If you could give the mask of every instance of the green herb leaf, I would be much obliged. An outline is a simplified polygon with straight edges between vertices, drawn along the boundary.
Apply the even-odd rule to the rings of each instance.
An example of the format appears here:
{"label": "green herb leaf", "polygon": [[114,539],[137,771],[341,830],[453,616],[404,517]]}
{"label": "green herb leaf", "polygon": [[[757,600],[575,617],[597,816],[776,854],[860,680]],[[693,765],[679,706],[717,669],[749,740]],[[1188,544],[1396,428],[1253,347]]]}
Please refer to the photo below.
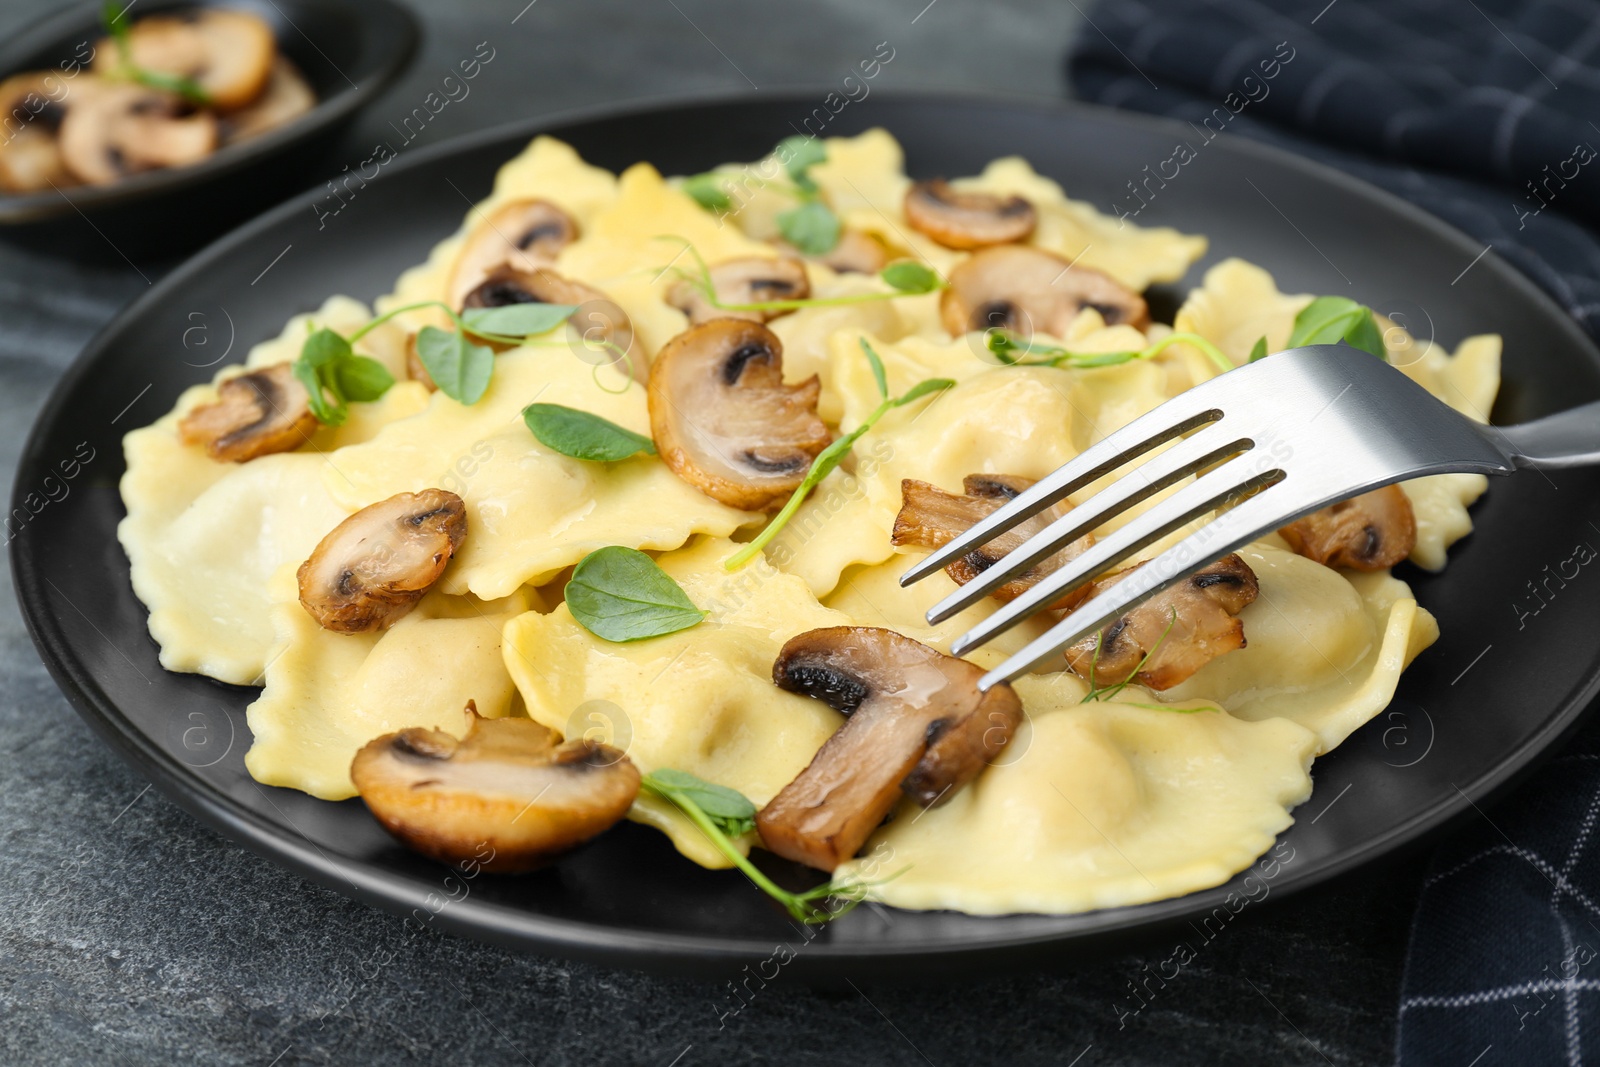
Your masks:
{"label": "green herb leaf", "polygon": [[864,336],[859,341],[860,346],[867,357],[881,399],[887,399],[889,395],[885,369],[881,359]]}
{"label": "green herb leaf", "polygon": [[442,330],[430,325],[422,328],[416,339],[417,354],[440,391],[466,406],[476,403],[486,391],[492,375],[494,360],[493,350],[487,347],[471,344],[460,333]]}
{"label": "green herb leaf", "polygon": [[890,402],[892,407],[902,407],[931,393],[945,390],[952,387],[956,384],[954,380],[937,378],[925,380],[917,384],[900,397]]}
{"label": "green herb leaf", "polygon": [[936,272],[927,266],[914,260],[900,260],[886,266],[880,273],[880,277],[890,286],[903,293],[915,295],[930,293],[942,287],[942,283]]}
{"label": "green herb leaf", "polygon": [[498,307],[466,309],[462,314],[462,319],[471,332],[502,336],[525,337],[542,335],[562,325],[577,309],[576,305],[547,304],[529,302]]}
{"label": "green herb leaf", "polygon": [[668,768],[651,772],[650,777],[658,786],[667,788],[692,801],[730,837],[737,837],[754,830],[757,808],[745,795],[731,788],[708,782],[688,772]]}
{"label": "green herb leaf", "polygon": [[827,205],[817,199],[776,215],[776,220],[782,237],[805,255],[824,255],[837,245],[842,226],[839,219]]}
{"label": "green herb leaf", "polygon": [[619,643],[668,634],[695,625],[707,615],[691,602],[682,589],[646,554],[633,548],[610,546],[591,552],[577,565],[565,591],[566,603],[573,617],[589,631],[606,640]]}
{"label": "green herb leaf", "polygon": [[1287,347],[1345,342],[1381,358],[1388,358],[1370,308],[1343,297],[1318,297],[1296,316]]}
{"label": "green herb leaf", "polygon": [[725,189],[722,176],[712,172],[688,176],[682,183],[682,191],[691,197],[705,210],[716,213],[727,211],[731,206],[731,199]]}
{"label": "green herb leaf", "polygon": [[395,383],[392,375],[380,362],[354,353],[350,340],[325,327],[311,331],[303,343],[300,355],[291,368],[295,376],[307,390],[312,414],[325,425],[342,425],[347,417],[347,402],[352,401],[370,401],[378,399]]}
{"label": "green herb leaf", "polygon": [[523,417],[528,428],[541,443],[564,455],[589,461],[616,462],[642,452],[654,455],[657,451],[651,438],[634,432],[592,413],[555,404],[535,403],[524,408]]}
{"label": "green herb leaf", "polygon": [[1252,363],[1265,358],[1268,354],[1267,341],[1263,335],[1254,344],[1249,354],[1248,361]]}
{"label": "green herb leaf", "polygon": [[370,402],[379,399],[395,384],[395,378],[381,362],[365,356],[352,355],[332,365],[332,376],[337,390],[347,401]]}
{"label": "green herb leaf", "polygon": [[807,193],[816,192],[817,186],[808,174],[809,168],[826,160],[826,148],[822,141],[812,136],[798,134],[781,140],[775,151],[794,184]]}

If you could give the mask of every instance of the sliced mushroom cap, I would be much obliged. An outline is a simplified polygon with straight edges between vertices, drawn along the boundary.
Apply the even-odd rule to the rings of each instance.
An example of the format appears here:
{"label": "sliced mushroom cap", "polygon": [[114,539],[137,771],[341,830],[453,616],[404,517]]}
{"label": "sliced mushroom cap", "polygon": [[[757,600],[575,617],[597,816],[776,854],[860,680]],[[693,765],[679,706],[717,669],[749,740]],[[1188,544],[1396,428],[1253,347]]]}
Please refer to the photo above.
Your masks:
{"label": "sliced mushroom cap", "polygon": [[[902,479],[902,506],[894,522],[891,539],[895,546],[911,545],[933,549],[940,548],[1034,484],[1034,479],[1002,474],[986,475],[974,474],[964,478],[964,495],[953,495],[929,483],[912,479]],[[975,579],[1031,537],[1070,511],[1071,503],[1063,500],[947,565],[945,571],[956,582],[963,585]],[[1002,602],[1012,600],[1067,562],[1086,551],[1095,542],[1092,532],[1074,541],[997,589],[991,596]],[[1080,602],[1088,587],[1079,587],[1051,606],[1066,609]]]}
{"label": "sliced mushroom cap", "polygon": [[1298,554],[1332,567],[1343,567],[1363,571],[1378,571],[1398,564],[1409,556],[1415,545],[1417,528],[1414,511],[1408,497],[1398,485],[1391,485],[1327,507],[1285,526],[1278,531]]}
{"label": "sliced mushroom cap", "polygon": [[364,802],[383,827],[413,850],[448,864],[506,873],[530,870],[610,828],[626,814],[638,791],[640,776],[635,764],[614,748],[579,738],[562,743],[554,732],[525,718],[483,719],[469,703],[471,725],[461,741],[445,731],[413,728],[381,736],[357,751],[350,774]]}
{"label": "sliced mushroom cap", "polygon": [[[61,157],[57,137],[60,124],[66,113],[65,102],[53,100],[65,84],[54,71],[39,71],[15,75],[0,82],[0,163],[0,191],[19,193],[44,191],[54,186],[75,185],[78,181],[67,169]],[[84,92],[89,91],[89,79],[85,79]]]}
{"label": "sliced mushroom cap", "polygon": [[299,598],[304,608],[323,628],[340,633],[360,633],[383,629],[407,614],[439,578],[468,533],[464,501],[452,492],[430,488],[417,493],[402,493],[362,509],[347,517],[322,539],[298,572]]}
{"label": "sliced mushroom cap", "polygon": [[979,251],[950,271],[948,287],[941,296],[940,308],[943,325],[954,337],[972,331],[1003,329],[1027,337],[1038,331],[1061,337],[1083,307],[1095,307],[1108,325],[1128,324],[1142,330],[1149,325],[1148,307],[1141,296],[1100,272],[1071,265],[1059,256],[1030,246],[1008,246]]}
{"label": "sliced mushroom cap", "polygon": [[625,353],[634,378],[642,382],[649,376],[649,367],[635,346],[632,323],[625,312],[602,292],[587,285],[566,278],[547,268],[523,271],[502,265],[466,294],[462,301],[463,309],[498,307],[529,303],[572,305],[579,308],[568,320],[584,339],[586,349],[592,350],[596,363],[610,363],[623,358],[617,353]]}
{"label": "sliced mushroom cap", "polygon": [[822,747],[808,766],[758,814],[757,825],[766,848],[788,858],[829,872],[855,854],[903,794],[925,808],[946,800],[981,771],[1001,750],[1022,718],[1021,704],[1010,686],[1001,684],[982,694],[976,684],[985,672],[974,664],[948,656],[893,631],[879,628],[833,627],[803,633],[787,642],[774,664],[773,678],[782,689],[821,699],[850,717]]}
{"label": "sliced mushroom cap", "polygon": [[[277,46],[269,25],[255,14],[224,8],[208,8],[171,15],[154,15],[137,20],[129,29],[129,45],[132,62],[143,70],[192,79],[218,110],[227,111],[246,106],[262,94],[270,79]],[[113,41],[106,39],[98,43],[94,68],[101,73],[114,73],[121,67],[121,57]]]}
{"label": "sliced mushroom cap", "polygon": [[[1235,616],[1259,594],[1257,576],[1236,553],[1210,564],[1129,611],[1096,635],[1091,635],[1065,651],[1069,668],[1100,687],[1128,681],[1137,669],[1136,682],[1154,690],[1165,690],[1184,681],[1217,656],[1246,647],[1243,623]],[[1090,594],[1095,596],[1139,568],[1141,564],[1106,576],[1091,587]]]}
{"label": "sliced mushroom cap", "polygon": [[[743,257],[720,262],[709,268],[710,281],[718,302],[724,305],[742,305],[774,301],[804,299],[810,296],[809,280],[802,262],[792,258]],[[791,313],[795,309],[734,310],[716,307],[694,281],[686,278],[676,282],[668,293],[667,303],[688,315],[690,325],[697,325],[716,318],[732,318],[763,322]]]}
{"label": "sliced mushroom cap", "polygon": [[782,382],[782,341],[763,324],[722,317],[685,330],[661,348],[650,371],[648,398],[652,435],[662,459],[676,475],[709,496],[732,507],[760,511],[778,506],[801,483],[817,454],[831,442],[830,432],[815,412],[821,385],[816,375],[795,386]]}
{"label": "sliced mushroom cap", "polygon": [[838,273],[878,274],[892,259],[889,248],[875,234],[847,228],[842,230],[834,247],[823,255],[805,256],[793,246],[781,240],[773,242],[784,255],[799,257],[823,264]]}
{"label": "sliced mushroom cap", "polygon": [[904,211],[910,225],[945,247],[960,250],[970,250],[1020,241],[1032,234],[1037,222],[1036,210],[1027,199],[1017,195],[1004,197],[982,192],[958,192],[941,178],[916,183],[906,192]]}
{"label": "sliced mushroom cap", "polygon": [[315,92],[291,61],[280,55],[274,61],[271,76],[262,94],[250,104],[228,115],[223,124],[225,142],[235,143],[250,139],[282,126],[311,111],[317,103]]}
{"label": "sliced mushroom cap", "polygon": [[285,361],[227,379],[218,386],[218,400],[192,409],[179,423],[179,437],[187,444],[204,446],[213,459],[223,462],[245,462],[263,455],[289,451],[308,441],[318,426],[304,386],[294,377],[291,365]]}
{"label": "sliced mushroom cap", "polygon": [[542,199],[522,199],[503,204],[480,221],[467,237],[453,267],[447,289],[447,301],[456,308],[498,268],[505,266],[515,271],[532,272],[552,263],[560,251],[578,238],[578,229],[574,220],[557,205]]}
{"label": "sliced mushroom cap", "polygon": [[437,385],[423,362],[417,350],[417,340],[418,334],[411,334],[407,341],[406,354],[406,365],[409,378],[422,383],[430,393],[437,391]]}
{"label": "sliced mushroom cap", "polygon": [[218,144],[218,123],[212,112],[195,110],[174,94],[133,84],[113,84],[75,101],[61,123],[59,141],[63,162],[79,179],[90,184],[106,184],[148,170],[194,164],[212,153]]}

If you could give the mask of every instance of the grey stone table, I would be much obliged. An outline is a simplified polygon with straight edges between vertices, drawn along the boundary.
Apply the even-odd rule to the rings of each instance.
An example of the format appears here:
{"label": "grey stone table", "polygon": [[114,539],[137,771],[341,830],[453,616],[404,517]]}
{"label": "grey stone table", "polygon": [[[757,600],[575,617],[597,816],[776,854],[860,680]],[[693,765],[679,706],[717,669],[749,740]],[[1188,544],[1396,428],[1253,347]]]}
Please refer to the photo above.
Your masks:
{"label": "grey stone table", "polygon": [[[309,883],[198,825],[98,742],[67,705],[38,661],[16,609],[8,571],[0,575],[0,1064],[650,1064],[680,1067],[716,1063],[835,1064],[1370,1064],[1390,1059],[1402,957],[1421,867],[1414,856],[1344,886],[1247,911],[1139,1013],[1118,1019],[1129,992],[1166,953],[1160,947],[1058,974],[958,980],[919,989],[862,984],[839,995],[775,982],[738,1016],[719,1023],[728,988],[524,956],[445,935],[409,936],[398,919]],[[878,85],[899,88],[996,89],[1055,97],[1062,92],[1059,58],[1078,21],[1077,5],[1000,0],[841,0],[756,8],[726,0],[534,0],[439,0],[420,10],[428,39],[410,74],[363,118],[337,159],[355,159],[482,40],[498,51],[469,99],[451,107],[422,134],[426,144],[508,120],[577,106],[676,93],[831,82],[883,40],[896,50]],[[0,491],[6,493],[32,415],[85,341],[170,263],[95,269],[0,245]],[[0,12],[1,35],[58,6],[53,0],[7,0]]]}

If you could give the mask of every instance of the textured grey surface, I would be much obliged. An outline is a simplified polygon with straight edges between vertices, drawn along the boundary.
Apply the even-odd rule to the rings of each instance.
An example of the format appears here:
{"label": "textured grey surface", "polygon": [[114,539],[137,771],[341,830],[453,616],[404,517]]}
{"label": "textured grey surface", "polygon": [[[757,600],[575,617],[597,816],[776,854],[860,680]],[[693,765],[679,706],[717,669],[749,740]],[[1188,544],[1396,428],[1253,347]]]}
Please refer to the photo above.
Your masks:
{"label": "textured grey surface", "polygon": [[[73,714],[39,663],[20,621],[7,572],[0,587],[0,943],[0,1064],[677,1064],[974,1064],[1373,1063],[1389,1059],[1405,935],[1420,869],[1412,859],[1339,888],[1248,910],[1169,982],[1152,977],[1169,948],[1117,957],[1071,972],[973,980],[952,974],[928,989],[866,985],[823,994],[778,977],[734,1017],[727,984],[665,979],[529,957],[438,934],[411,935],[398,919],[309,884],[198,825],[113,756]],[[440,114],[420,143],[551,110],[673,93],[832,83],[885,40],[896,50],[876,87],[1004,90],[1058,96],[1060,54],[1078,19],[1073,5],[961,0],[848,0],[781,6],[669,0],[577,4],[574,0],[470,0],[422,9],[428,41],[412,72],[364,118],[337,159],[354,159],[483,40],[497,50],[470,97]],[[133,270],[93,270],[0,245],[0,491],[7,493],[26,429],[50,387],[90,334],[147,285]],[[39,0],[9,0],[0,12],[0,35],[57,5]],[[1129,1017],[1131,983],[1141,984],[1148,1007]],[[139,264],[154,279],[163,265]]]}

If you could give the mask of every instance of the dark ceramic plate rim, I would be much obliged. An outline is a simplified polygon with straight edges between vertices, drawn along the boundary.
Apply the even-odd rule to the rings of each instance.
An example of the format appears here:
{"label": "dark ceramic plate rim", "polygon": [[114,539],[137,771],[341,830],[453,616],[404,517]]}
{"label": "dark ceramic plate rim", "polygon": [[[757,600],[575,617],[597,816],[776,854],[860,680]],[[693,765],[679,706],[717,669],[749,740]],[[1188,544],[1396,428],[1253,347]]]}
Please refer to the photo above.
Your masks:
{"label": "dark ceramic plate rim", "polygon": [[[72,186],[69,191],[15,195],[0,194],[0,225],[38,222],[75,211],[91,211],[189,188],[246,167],[325,130],[367,105],[387,88],[409,63],[421,36],[414,14],[393,0],[321,0],[331,6],[341,6],[353,12],[363,33],[373,37],[374,17],[387,19],[389,29],[397,34],[397,46],[376,61],[363,79],[365,83],[321,99],[308,115],[246,143],[224,147],[199,164],[138,174],[109,186]],[[12,69],[12,57],[26,55],[69,37],[71,28],[82,21],[88,8],[74,6],[27,26],[0,50],[0,80],[21,71]],[[223,0],[206,0],[202,6],[219,6]]]}
{"label": "dark ceramic plate rim", "polygon": [[[24,538],[13,541],[12,572],[26,625],[50,673],[76,709],[107,742],[190,814],[260,854],[275,859],[322,884],[401,915],[426,906],[429,890],[390,878],[357,861],[330,858],[310,839],[290,832],[188,773],[188,767],[125,719],[115,701],[95,684],[45,607],[44,580]],[[475,938],[568,956],[645,966],[689,959],[712,962],[764,958],[774,950],[769,940],[639,931],[568,919],[554,919],[513,907],[468,898],[436,914],[437,926]],[[1425,807],[1388,831],[1284,877],[1274,885],[1274,898],[1297,893],[1345,875],[1462,817],[1531,772],[1542,755],[1577,728],[1600,689],[1600,659],[1596,659],[1540,727],[1452,798]],[[834,944],[819,940],[807,945],[807,957],[833,962],[922,957],[973,957],[1158,930],[1224,904],[1227,884],[1159,901],[1095,913],[1103,919],[1091,930],[926,941],[918,944]],[[18,463],[19,472],[41,462],[44,428],[61,417],[66,398],[127,320],[276,223],[310,206],[319,194],[313,190],[288,201],[204,248],[139,298],[91,341],[57,385],[41,411]],[[748,101],[754,93],[683,96],[644,106],[634,103],[587,108],[504,125],[451,140],[401,160],[381,181],[443,157],[515,136],[525,139],[567,126],[631,115],[668,115],[681,108]],[[1470,257],[1480,254],[1479,242],[1405,201],[1348,175],[1268,146],[1235,137],[1231,150],[1299,170],[1308,178],[1405,216]],[[902,93],[885,94],[908,103],[993,106],[1058,114],[1078,113],[1155,132],[1182,133],[1177,122],[1094,106],[996,94]],[[1600,349],[1543,291],[1497,256],[1484,256],[1503,282],[1531,297],[1599,365]],[[789,98],[786,92],[758,95],[769,102]]]}

